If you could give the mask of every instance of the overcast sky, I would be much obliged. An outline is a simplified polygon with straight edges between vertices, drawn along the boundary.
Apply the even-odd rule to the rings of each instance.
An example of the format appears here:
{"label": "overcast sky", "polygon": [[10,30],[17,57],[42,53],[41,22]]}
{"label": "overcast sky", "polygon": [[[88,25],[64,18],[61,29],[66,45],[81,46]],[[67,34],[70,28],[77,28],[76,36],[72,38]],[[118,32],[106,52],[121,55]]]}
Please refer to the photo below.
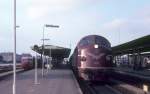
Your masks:
{"label": "overcast sky", "polygon": [[[59,25],[61,28],[45,28],[45,38],[50,38],[50,41],[46,41],[46,44],[50,44],[65,47],[70,47],[70,43],[72,48],[73,49],[79,40],[86,35],[97,34],[106,37],[110,41],[113,46],[150,34],[150,0],[17,0],[17,25],[21,26],[17,30],[17,53],[31,52],[30,47],[35,44],[41,45],[42,41],[41,42],[42,35],[43,25],[48,24]],[[0,52],[6,52],[13,51],[13,0],[0,0],[0,39]],[[119,37],[119,31],[120,33],[120,40]]]}

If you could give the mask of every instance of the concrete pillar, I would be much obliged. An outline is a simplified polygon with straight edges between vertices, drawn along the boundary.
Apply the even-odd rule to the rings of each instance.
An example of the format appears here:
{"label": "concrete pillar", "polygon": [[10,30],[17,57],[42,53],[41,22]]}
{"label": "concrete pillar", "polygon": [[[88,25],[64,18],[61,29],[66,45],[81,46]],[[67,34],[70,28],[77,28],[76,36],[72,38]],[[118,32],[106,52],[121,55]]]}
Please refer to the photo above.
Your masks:
{"label": "concrete pillar", "polygon": [[136,63],[136,57],[133,49],[132,59],[134,60],[132,60],[133,64],[133,70],[135,70],[137,66]]}
{"label": "concrete pillar", "polygon": [[42,69],[42,59],[43,61],[42,52],[41,55],[40,66]]}
{"label": "concrete pillar", "polygon": [[142,69],[142,64],[141,55],[140,48],[138,51],[137,57],[138,56],[137,60],[138,58],[138,68],[141,69]]}
{"label": "concrete pillar", "polygon": [[117,54],[116,59],[117,67],[119,63],[119,58]]}
{"label": "concrete pillar", "polygon": [[129,55],[129,54],[128,52],[127,57],[128,67],[130,67]]}
{"label": "concrete pillar", "polygon": [[122,64],[121,55],[119,55],[119,61],[122,66]]}
{"label": "concrete pillar", "polygon": [[116,58],[117,60],[117,58],[115,55],[113,59],[114,59],[115,67],[117,63]]}

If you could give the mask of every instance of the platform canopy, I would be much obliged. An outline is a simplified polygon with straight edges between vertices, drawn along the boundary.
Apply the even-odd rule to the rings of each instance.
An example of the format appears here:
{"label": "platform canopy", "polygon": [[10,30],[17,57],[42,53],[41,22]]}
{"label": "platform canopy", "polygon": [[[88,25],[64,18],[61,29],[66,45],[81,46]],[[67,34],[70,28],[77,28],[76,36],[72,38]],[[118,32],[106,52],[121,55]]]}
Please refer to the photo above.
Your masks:
{"label": "platform canopy", "polygon": [[42,46],[35,45],[32,47],[30,48],[40,54],[42,54],[43,53],[43,49],[44,51],[44,55],[53,57],[54,58],[68,58],[71,51],[71,49],[57,46],[51,45],[44,45],[44,49],[43,48]]}
{"label": "platform canopy", "polygon": [[122,54],[126,54],[130,53],[133,54],[131,53],[145,52],[150,52],[150,35],[149,35],[142,37],[134,40],[120,45],[113,47],[112,48],[113,54],[115,55]]}

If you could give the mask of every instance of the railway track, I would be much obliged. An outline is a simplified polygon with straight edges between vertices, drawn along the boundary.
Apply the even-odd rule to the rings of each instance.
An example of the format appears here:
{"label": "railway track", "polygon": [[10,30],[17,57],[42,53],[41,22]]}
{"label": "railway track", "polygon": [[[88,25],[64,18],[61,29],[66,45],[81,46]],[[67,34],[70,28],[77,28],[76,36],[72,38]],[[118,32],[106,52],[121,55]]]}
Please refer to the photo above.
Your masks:
{"label": "railway track", "polygon": [[113,84],[113,88],[114,88],[119,91],[122,93],[120,94],[150,94],[149,92],[144,92],[143,89],[140,88],[130,84],[130,83],[123,82],[119,80],[114,79],[110,79]]}
{"label": "railway track", "polygon": [[[7,71],[12,71],[13,69],[13,64],[0,64],[0,73],[9,72]],[[16,64],[16,69],[22,69],[21,66],[21,64]]]}
{"label": "railway track", "polygon": [[78,77],[78,74],[77,76],[75,71],[73,71],[78,82],[83,93],[84,94],[123,94],[121,93],[116,89],[112,87],[113,85],[113,83],[109,82],[108,83],[98,82],[89,82],[85,81]]}
{"label": "railway track", "polygon": [[111,79],[106,83],[99,82],[97,83],[86,82],[82,80],[81,82],[80,80],[80,85],[81,89],[83,92],[83,94],[150,94],[149,92],[145,92],[141,89],[129,84],[127,84],[127,83],[112,79]]}
{"label": "railway track", "polygon": [[[2,80],[11,75],[13,75],[13,64],[0,64],[0,80]],[[21,64],[16,64],[16,73],[19,73],[24,72],[29,70],[24,70],[21,66]]]}
{"label": "railway track", "polygon": [[148,80],[137,76],[124,74],[119,73],[115,72],[114,73],[113,77],[112,75],[113,79],[118,79],[116,80],[121,81],[135,87],[141,89],[143,89],[143,85],[147,85],[148,86],[148,90],[150,93],[150,82],[148,78]]}
{"label": "railway track", "polygon": [[[13,71],[11,69],[10,71],[6,71],[2,73],[0,73],[0,80],[3,79],[8,76],[13,74]],[[16,71],[17,73],[25,71],[22,69],[17,69]]]}
{"label": "railway track", "polygon": [[[11,71],[14,69],[12,68],[0,68],[0,74]],[[18,70],[23,69],[21,68],[15,68]]]}
{"label": "railway track", "polygon": [[105,82],[96,82],[92,83],[94,82],[89,82],[82,80],[76,76],[77,79],[79,83],[81,89],[83,93],[84,94],[150,94],[149,92],[145,92],[144,93],[143,88],[140,88],[136,86],[129,83],[126,83],[126,81],[122,81],[116,78],[115,79],[113,78],[109,79],[109,81],[104,83]]}
{"label": "railway track", "polygon": [[101,82],[87,82],[82,80],[78,80],[82,91],[83,93],[84,94],[124,94],[122,93],[117,89],[113,87],[114,85],[114,83],[109,82],[105,83]]}
{"label": "railway track", "polygon": [[92,94],[123,94],[121,93],[110,85],[108,84],[98,84],[100,85],[95,85],[89,86],[90,90],[91,90]]}

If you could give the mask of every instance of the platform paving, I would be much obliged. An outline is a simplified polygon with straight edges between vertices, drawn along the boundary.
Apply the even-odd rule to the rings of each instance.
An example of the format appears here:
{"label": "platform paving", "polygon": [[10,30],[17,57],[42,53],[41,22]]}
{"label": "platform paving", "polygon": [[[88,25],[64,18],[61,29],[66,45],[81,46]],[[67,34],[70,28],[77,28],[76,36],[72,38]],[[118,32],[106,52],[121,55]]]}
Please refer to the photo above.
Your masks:
{"label": "platform paving", "polygon": [[147,69],[143,70],[133,70],[132,68],[124,67],[118,67],[114,68],[115,70],[115,72],[128,75],[136,77],[143,79],[144,79],[150,82],[150,70]]}
{"label": "platform paving", "polygon": [[[82,93],[76,80],[71,70],[66,69],[60,70],[51,70],[47,73],[46,73],[44,77],[41,76],[41,71],[39,68],[38,73],[38,78],[39,76],[38,82],[41,84],[35,85],[34,82],[34,70],[32,70],[25,72],[17,74],[17,94],[82,94]],[[5,78],[5,79],[0,81],[0,94],[12,94],[12,76],[7,77],[9,78]]]}
{"label": "platform paving", "polygon": [[132,73],[144,76],[149,76],[150,78],[150,69],[146,69],[138,70],[134,70],[133,68],[125,67],[117,67],[114,69],[118,70],[130,73]]}

